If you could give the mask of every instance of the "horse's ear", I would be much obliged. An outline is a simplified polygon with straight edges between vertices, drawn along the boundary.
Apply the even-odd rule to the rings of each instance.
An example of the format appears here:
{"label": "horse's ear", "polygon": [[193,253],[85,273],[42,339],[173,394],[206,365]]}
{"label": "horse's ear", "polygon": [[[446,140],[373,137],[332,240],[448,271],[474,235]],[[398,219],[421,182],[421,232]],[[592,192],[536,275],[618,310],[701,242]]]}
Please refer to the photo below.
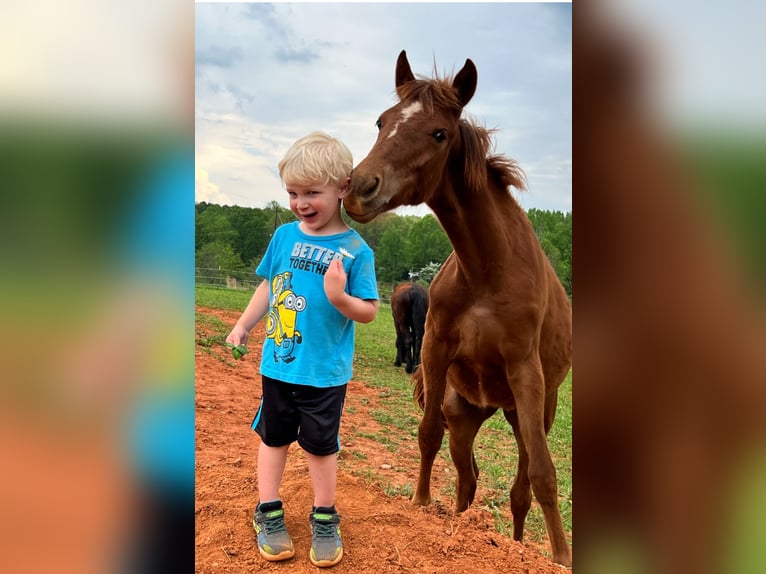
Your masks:
{"label": "horse's ear", "polygon": [[467,59],[463,67],[454,78],[453,87],[457,89],[458,99],[462,107],[465,107],[474,95],[477,84],[477,70],[472,60]]}
{"label": "horse's ear", "polygon": [[397,59],[395,78],[395,85],[397,89],[404,84],[415,79],[415,77],[412,71],[406,55],[406,51],[402,50]]}

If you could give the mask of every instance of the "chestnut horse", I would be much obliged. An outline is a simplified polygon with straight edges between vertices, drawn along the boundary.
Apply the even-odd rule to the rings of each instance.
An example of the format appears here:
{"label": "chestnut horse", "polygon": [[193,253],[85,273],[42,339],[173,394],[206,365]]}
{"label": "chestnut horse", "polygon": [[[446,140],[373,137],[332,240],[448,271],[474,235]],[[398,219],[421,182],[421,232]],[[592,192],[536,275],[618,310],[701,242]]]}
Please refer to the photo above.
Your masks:
{"label": "chestnut horse", "polygon": [[406,373],[412,373],[414,367],[419,364],[426,317],[429,305],[429,292],[422,286],[415,283],[403,283],[396,286],[391,297],[391,308],[396,330],[396,345],[397,351],[394,366],[401,366],[404,362]]}
{"label": "chestnut horse", "polygon": [[533,492],[542,508],[555,562],[571,566],[571,556],[558,505],[556,473],[547,444],[547,434],[554,420],[559,387],[571,367],[571,309],[566,293],[542,250],[524,211],[509,192],[509,187],[525,188],[524,174],[513,159],[490,154],[490,132],[460,117],[475,91],[478,71],[470,58],[453,78],[416,79],[403,50],[396,63],[395,82],[399,102],[379,116],[377,141],[366,158],[353,170],[349,193],[344,199],[344,208],[354,220],[364,223],[397,206],[426,203],[438,217],[454,249],[430,287],[431,302],[422,349],[422,372],[425,404],[418,435],[421,456],[419,478],[412,502],[423,505],[430,503],[430,475],[444,433],[442,411],[450,432],[450,449],[458,473],[456,511],[465,511],[475,495],[477,468],[473,459],[473,441],[484,419],[501,408],[516,437],[519,452],[517,473],[510,494],[515,539],[520,541]]}

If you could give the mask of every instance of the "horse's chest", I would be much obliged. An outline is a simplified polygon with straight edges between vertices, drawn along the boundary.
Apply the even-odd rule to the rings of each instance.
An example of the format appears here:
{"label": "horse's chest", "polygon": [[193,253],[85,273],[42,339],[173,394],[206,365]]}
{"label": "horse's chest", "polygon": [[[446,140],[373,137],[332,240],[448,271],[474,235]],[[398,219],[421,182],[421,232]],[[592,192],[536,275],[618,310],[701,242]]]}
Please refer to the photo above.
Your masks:
{"label": "horse's chest", "polygon": [[475,404],[482,406],[509,406],[509,390],[506,380],[506,369],[509,358],[504,344],[508,341],[505,325],[490,309],[480,307],[471,309],[460,317],[456,323],[457,328],[456,347],[453,353],[453,362],[450,383],[462,395]]}
{"label": "horse's chest", "polygon": [[454,322],[455,330],[453,340],[457,342],[457,348],[454,355],[463,359],[480,360],[484,362],[502,361],[499,354],[507,335],[506,326],[493,309],[485,306],[474,306],[457,316]]}

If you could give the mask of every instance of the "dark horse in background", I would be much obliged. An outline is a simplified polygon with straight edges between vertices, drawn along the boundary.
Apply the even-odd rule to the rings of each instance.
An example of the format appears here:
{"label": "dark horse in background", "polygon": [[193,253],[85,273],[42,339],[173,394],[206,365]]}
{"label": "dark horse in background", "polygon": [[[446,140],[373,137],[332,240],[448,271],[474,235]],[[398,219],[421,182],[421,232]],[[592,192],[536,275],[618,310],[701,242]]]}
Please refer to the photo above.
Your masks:
{"label": "dark horse in background", "polygon": [[559,387],[571,368],[571,307],[565,291],[540,246],[528,218],[508,188],[525,188],[525,176],[514,160],[491,153],[490,132],[460,117],[464,107],[472,99],[477,83],[477,69],[469,59],[454,78],[416,79],[403,50],[396,63],[395,82],[399,102],[381,114],[377,122],[378,139],[367,157],[353,170],[349,192],[342,201],[349,216],[362,223],[399,206],[426,203],[436,215],[455,249],[431,284],[421,367],[424,407],[418,435],[421,458],[414,503],[424,505],[430,503],[430,479],[434,460],[440,448],[446,422],[450,436],[450,450],[458,474],[456,512],[464,511],[475,497],[477,469],[473,455],[473,441],[483,422],[499,408],[511,426],[518,445],[518,468],[510,493],[515,539],[520,541],[533,492],[542,509],[555,562],[571,566],[571,553],[559,510],[556,473],[547,444],[547,435],[554,421]]}
{"label": "dark horse in background", "polygon": [[401,366],[404,362],[406,373],[412,373],[415,366],[419,365],[427,311],[429,306],[429,294],[424,286],[414,283],[403,283],[396,286],[391,297],[391,308],[396,330],[396,352],[395,366]]}

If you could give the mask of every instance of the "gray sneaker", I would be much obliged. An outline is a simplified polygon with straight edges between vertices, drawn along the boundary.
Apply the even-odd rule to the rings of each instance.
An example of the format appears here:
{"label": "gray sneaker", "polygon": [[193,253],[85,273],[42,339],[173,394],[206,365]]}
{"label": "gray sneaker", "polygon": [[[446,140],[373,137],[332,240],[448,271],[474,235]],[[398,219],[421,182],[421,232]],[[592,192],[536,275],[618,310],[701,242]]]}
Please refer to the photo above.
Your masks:
{"label": "gray sneaker", "polygon": [[319,567],[331,567],[340,562],[343,556],[343,549],[340,528],[340,515],[332,508],[319,507],[310,512],[310,523],[312,535],[310,558],[311,563]]}
{"label": "gray sneaker", "polygon": [[294,556],[294,546],[284,522],[284,511],[281,502],[259,504],[253,516],[253,526],[257,536],[257,543],[260,554],[268,561],[279,561],[288,559]]}

